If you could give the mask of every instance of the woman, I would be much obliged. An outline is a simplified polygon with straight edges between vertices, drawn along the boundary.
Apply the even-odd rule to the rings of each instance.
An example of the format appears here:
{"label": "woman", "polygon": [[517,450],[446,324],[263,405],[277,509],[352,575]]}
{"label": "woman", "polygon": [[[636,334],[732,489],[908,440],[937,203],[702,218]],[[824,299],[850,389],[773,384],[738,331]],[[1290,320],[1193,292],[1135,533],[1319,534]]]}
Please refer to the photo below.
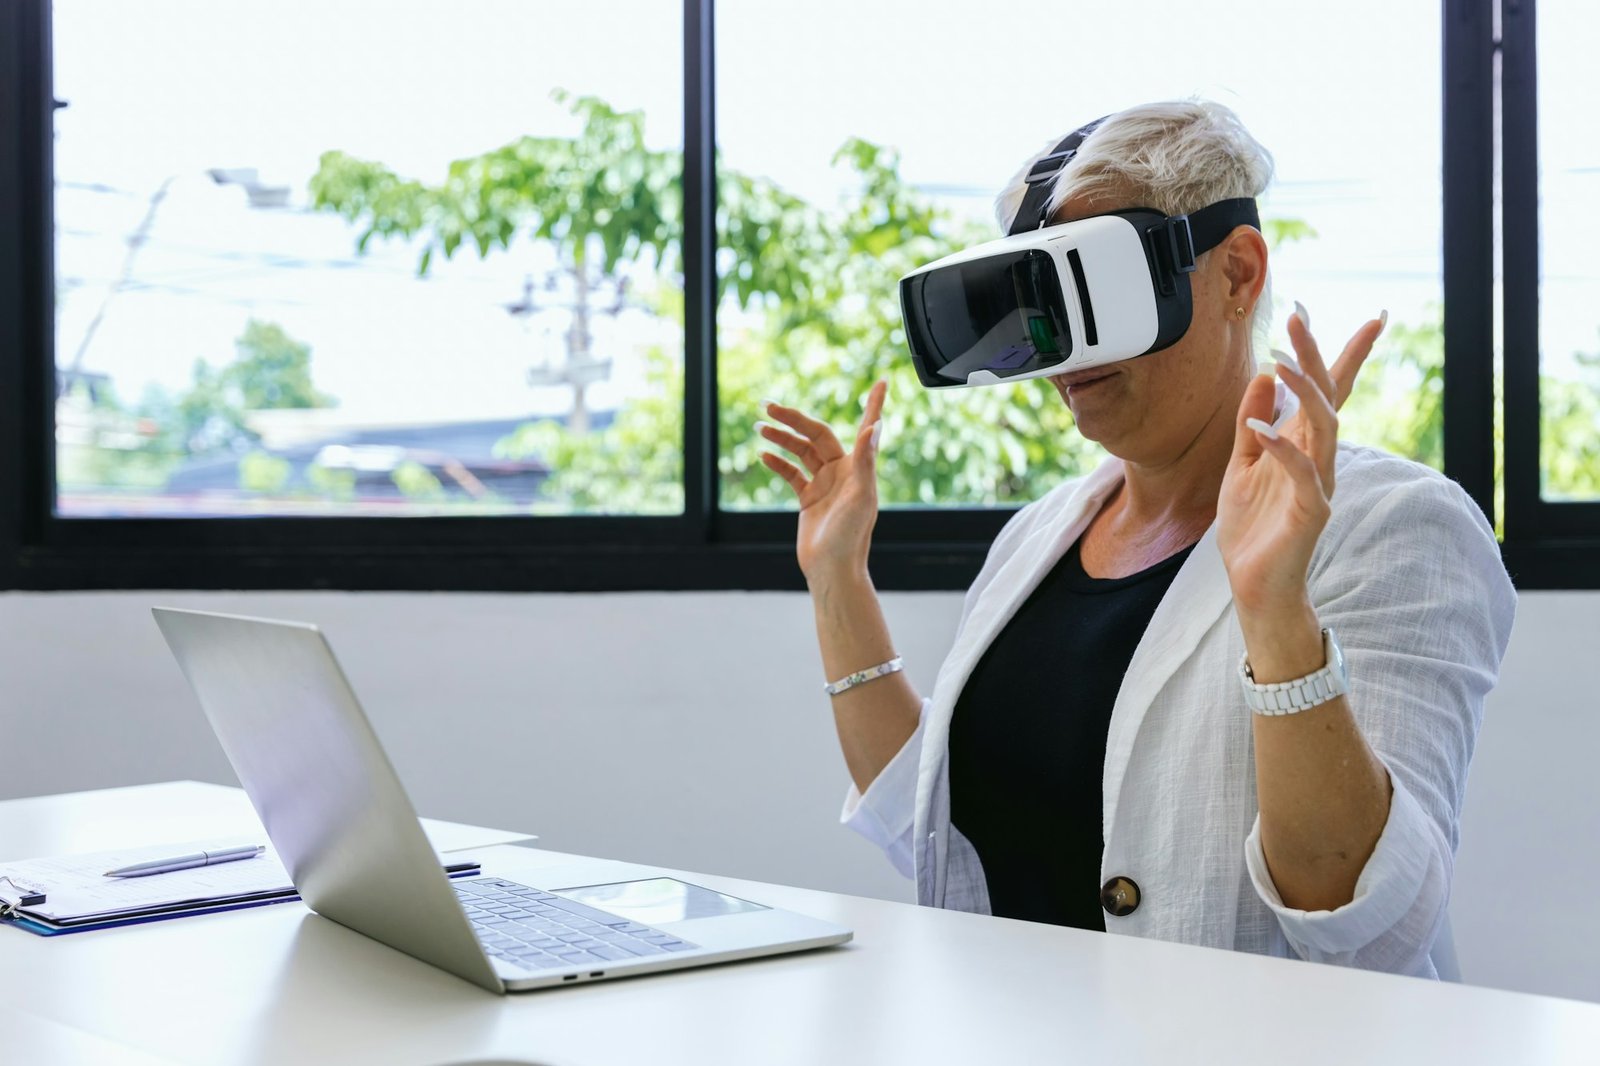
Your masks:
{"label": "woman", "polygon": [[[1001,532],[967,597],[953,648],[926,700],[891,665],[895,651],[867,570],[884,383],[874,386],[851,451],[801,410],[771,404],[760,434],[796,458],[763,457],[799,496],[798,558],[812,595],[824,667],[852,785],[843,816],[915,880],[923,904],[1425,976],[1454,975],[1446,912],[1463,786],[1483,707],[1508,639],[1515,598],[1483,515],[1454,483],[1420,465],[1338,441],[1336,415],[1386,318],[1365,323],[1329,368],[1298,304],[1287,328],[1297,359],[1276,353],[1276,378],[1256,372],[1252,351],[1268,319],[1268,247],[1256,228],[1241,225],[1200,259],[1193,281],[1193,325],[1176,345],[1151,355],[1051,379],[1082,433],[1112,454],[1104,466],[1021,509]],[[1137,205],[1182,214],[1226,198],[1259,196],[1270,178],[1271,160],[1226,107],[1195,101],[1145,106],[1110,117],[1087,137],[1051,192],[1048,218],[1060,223]],[[1020,203],[1029,160],[996,204],[1003,230]],[[1254,699],[1285,713],[1252,713],[1247,695]],[[1293,683],[1292,702],[1272,695]]]}

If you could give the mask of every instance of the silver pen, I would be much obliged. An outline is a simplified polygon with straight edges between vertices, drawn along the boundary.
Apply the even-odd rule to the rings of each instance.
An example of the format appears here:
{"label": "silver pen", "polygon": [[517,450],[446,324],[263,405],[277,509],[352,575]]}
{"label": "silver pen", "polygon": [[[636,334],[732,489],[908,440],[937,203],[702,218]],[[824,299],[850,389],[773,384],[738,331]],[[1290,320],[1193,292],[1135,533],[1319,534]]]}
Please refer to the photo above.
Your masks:
{"label": "silver pen", "polygon": [[256,857],[265,850],[265,846],[255,845],[199,852],[192,854],[138,863],[106,872],[105,877],[136,877],[157,874]]}

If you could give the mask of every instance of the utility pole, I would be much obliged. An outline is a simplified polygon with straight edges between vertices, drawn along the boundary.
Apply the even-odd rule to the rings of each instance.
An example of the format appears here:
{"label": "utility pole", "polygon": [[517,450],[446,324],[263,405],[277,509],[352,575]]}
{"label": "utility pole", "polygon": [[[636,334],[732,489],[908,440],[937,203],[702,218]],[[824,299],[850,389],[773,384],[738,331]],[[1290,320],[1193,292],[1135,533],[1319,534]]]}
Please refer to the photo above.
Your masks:
{"label": "utility pole", "polygon": [[[588,272],[586,258],[580,248],[569,271],[574,281],[572,302],[568,306],[573,316],[565,337],[565,357],[560,365],[534,365],[527,370],[526,380],[531,387],[569,386],[573,393],[573,405],[568,421],[568,430],[577,435],[587,434],[590,429],[590,417],[586,401],[587,386],[606,380],[611,370],[611,360],[596,357],[593,351],[593,336],[591,332],[591,301],[594,287]],[[506,305],[507,311],[515,316],[531,316],[538,309],[534,306],[532,277],[525,279],[523,301]],[[613,279],[618,288],[617,305],[606,312],[618,314],[624,305],[623,294],[625,283],[622,279]]]}

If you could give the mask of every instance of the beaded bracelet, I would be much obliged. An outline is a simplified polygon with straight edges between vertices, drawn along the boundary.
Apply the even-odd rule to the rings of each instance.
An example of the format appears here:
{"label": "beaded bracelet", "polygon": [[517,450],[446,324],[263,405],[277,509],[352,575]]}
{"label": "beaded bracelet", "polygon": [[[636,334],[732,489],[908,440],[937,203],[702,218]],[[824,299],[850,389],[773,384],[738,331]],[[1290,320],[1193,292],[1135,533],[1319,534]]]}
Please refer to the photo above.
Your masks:
{"label": "beaded bracelet", "polygon": [[899,672],[903,669],[902,659],[898,656],[886,662],[852,673],[836,681],[824,685],[824,692],[830,696],[836,696],[856,686],[883,676]]}

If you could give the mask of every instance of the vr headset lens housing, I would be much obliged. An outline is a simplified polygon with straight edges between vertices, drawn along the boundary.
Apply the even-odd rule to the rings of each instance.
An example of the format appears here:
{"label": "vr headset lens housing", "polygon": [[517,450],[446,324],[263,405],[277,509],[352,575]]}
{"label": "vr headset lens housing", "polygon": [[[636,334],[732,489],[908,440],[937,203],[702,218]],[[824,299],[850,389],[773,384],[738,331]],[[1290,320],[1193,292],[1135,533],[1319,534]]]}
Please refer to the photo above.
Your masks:
{"label": "vr headset lens housing", "polygon": [[1189,280],[1197,256],[1217,244],[1240,223],[1260,226],[1253,198],[1224,200],[1187,216],[1170,217],[1153,210],[1133,209],[1023,232],[960,252],[906,275],[899,285],[907,341],[922,385],[933,388],[991,384],[1057,374],[1137,357],[1173,345],[1186,333],[1193,313]]}
{"label": "vr headset lens housing", "polygon": [[989,373],[1000,379],[1023,375],[1060,364],[1072,353],[1074,331],[1055,258],[1047,251],[1031,247],[907,276],[902,282],[902,308],[917,307],[921,313],[904,315],[911,350],[924,353],[917,368],[925,386],[967,384],[971,375]]}

